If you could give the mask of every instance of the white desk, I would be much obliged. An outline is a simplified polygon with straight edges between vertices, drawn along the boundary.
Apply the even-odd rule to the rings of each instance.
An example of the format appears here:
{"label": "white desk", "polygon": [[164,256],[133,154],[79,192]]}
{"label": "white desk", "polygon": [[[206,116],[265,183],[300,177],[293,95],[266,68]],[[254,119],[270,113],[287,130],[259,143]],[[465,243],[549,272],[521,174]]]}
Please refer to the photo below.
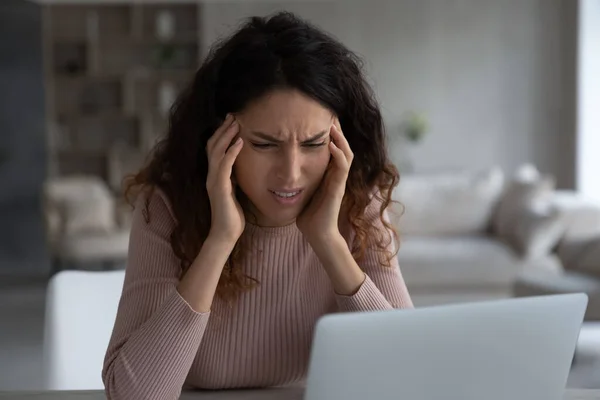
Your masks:
{"label": "white desk", "polygon": [[[191,392],[184,392],[180,399],[183,400],[302,400],[303,389],[299,388],[283,388],[281,389],[247,390],[237,391],[227,391],[209,392],[205,391]],[[0,392],[0,399],[30,400],[107,400],[102,391],[79,391],[67,392],[58,391],[54,392]],[[573,390],[569,389],[565,394],[564,400],[600,400],[600,389],[596,390]]]}

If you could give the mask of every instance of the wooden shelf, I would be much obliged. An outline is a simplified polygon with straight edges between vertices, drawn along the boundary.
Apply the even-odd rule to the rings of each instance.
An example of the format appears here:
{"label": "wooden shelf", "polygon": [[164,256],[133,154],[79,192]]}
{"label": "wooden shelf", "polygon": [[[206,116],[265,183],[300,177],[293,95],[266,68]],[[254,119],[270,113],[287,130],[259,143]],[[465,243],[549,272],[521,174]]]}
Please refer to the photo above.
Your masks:
{"label": "wooden shelf", "polygon": [[160,110],[173,95],[165,96],[165,84],[169,85],[169,91],[178,93],[194,77],[201,55],[199,3],[174,4],[165,0],[163,4],[131,3],[50,4],[44,6],[44,34],[45,74],[47,81],[49,152],[57,175],[79,173],[98,175],[114,185],[123,171],[131,172],[156,141],[166,133],[168,122]]}
{"label": "wooden shelf", "polygon": [[102,158],[109,156],[105,150],[81,149],[64,148],[60,148],[55,150],[60,156],[62,158],[68,157],[69,158],[75,158],[96,157],[104,157]]}
{"label": "wooden shelf", "polygon": [[140,68],[132,69],[128,75],[130,79],[144,80],[171,79],[187,79],[192,77],[197,73],[196,69],[187,68],[175,69],[158,69]]}
{"label": "wooden shelf", "polygon": [[[119,37],[115,37],[114,40],[119,40],[123,43],[130,45],[197,45],[198,41],[198,34],[194,32],[186,34],[178,34],[168,39],[162,39],[154,36],[146,37],[137,37],[133,36]],[[109,37],[107,38],[103,38],[103,42],[110,42],[114,39]]]}
{"label": "wooden shelf", "polygon": [[57,115],[57,121],[89,121],[106,120],[125,119],[135,117],[137,116],[134,114],[129,115],[119,110],[109,110],[105,111],[100,111],[93,113],[79,113],[75,112],[69,113],[61,113]]}
{"label": "wooden shelf", "polygon": [[122,82],[125,76],[118,74],[96,74],[84,73],[72,74],[59,73],[55,74],[56,83],[80,83],[78,84],[87,83],[93,83]]}

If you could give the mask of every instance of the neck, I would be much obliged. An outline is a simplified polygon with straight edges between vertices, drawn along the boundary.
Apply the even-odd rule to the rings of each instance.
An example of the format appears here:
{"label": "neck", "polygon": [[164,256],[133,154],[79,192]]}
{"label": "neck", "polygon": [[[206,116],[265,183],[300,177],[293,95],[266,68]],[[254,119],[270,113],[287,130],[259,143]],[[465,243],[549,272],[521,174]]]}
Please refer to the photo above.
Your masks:
{"label": "neck", "polygon": [[247,223],[257,226],[267,228],[273,228],[287,226],[291,225],[295,223],[296,219],[294,218],[288,221],[281,223],[277,223],[270,221],[261,213],[241,190],[238,190],[237,198],[241,206],[244,211],[244,215]]}

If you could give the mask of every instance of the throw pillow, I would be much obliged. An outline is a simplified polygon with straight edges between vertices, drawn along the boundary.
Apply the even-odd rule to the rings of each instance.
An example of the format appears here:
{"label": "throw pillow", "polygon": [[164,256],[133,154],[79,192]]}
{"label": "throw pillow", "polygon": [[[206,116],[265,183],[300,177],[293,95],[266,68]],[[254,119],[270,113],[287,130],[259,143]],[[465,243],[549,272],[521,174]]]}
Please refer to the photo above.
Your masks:
{"label": "throw pillow", "polygon": [[55,178],[47,180],[44,185],[45,202],[48,209],[55,210],[59,217],[59,223],[60,232],[55,233],[61,235],[74,235],[84,232],[106,233],[114,230],[116,226],[115,215],[115,200],[107,186],[99,177],[76,175],[75,176]]}
{"label": "throw pillow", "polygon": [[85,199],[69,200],[63,202],[61,211],[63,223],[63,234],[70,235],[93,232],[98,233],[107,233],[115,229],[114,203],[109,199],[103,198],[96,196],[91,196]]}
{"label": "throw pillow", "polygon": [[541,205],[529,207],[522,211],[517,219],[513,234],[508,239],[512,245],[523,258],[530,259],[534,259],[543,257],[551,253],[560,240],[566,229],[566,215],[557,209]]}
{"label": "throw pillow", "polygon": [[516,180],[512,181],[504,191],[494,215],[492,223],[492,231],[499,237],[506,239],[511,237],[515,231],[517,225],[518,219],[522,217],[524,211],[535,203],[542,202],[549,199],[555,188],[555,182],[553,178],[549,176],[545,176],[535,180],[526,180],[522,181]]}

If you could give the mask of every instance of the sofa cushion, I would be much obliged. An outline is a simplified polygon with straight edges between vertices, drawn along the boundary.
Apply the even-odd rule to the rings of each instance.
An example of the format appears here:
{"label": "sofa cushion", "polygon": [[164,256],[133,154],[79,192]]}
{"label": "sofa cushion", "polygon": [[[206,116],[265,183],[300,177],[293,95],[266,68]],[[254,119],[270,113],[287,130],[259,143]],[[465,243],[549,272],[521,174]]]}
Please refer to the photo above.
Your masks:
{"label": "sofa cushion", "polygon": [[74,235],[87,232],[108,233],[116,228],[114,199],[105,183],[99,178],[91,176],[71,176],[48,180],[45,184],[44,192],[46,205],[48,209],[56,210],[60,218],[62,232],[53,232],[53,234]]}
{"label": "sofa cushion", "polygon": [[126,228],[108,233],[90,233],[83,235],[75,235],[62,237],[57,243],[55,249],[56,255],[62,259],[80,262],[97,261],[111,260],[120,261],[127,258],[129,244],[130,232]]}
{"label": "sofa cushion", "polygon": [[518,275],[513,288],[514,295],[518,297],[547,295],[567,293],[585,293],[589,296],[585,320],[596,320],[600,319],[600,279],[596,277],[586,274],[572,271],[552,271],[530,270],[524,270]]}
{"label": "sofa cushion", "polygon": [[452,172],[433,174],[419,174],[403,176],[397,189],[394,193],[394,199],[398,201],[403,205],[404,211],[401,217],[395,219],[394,223],[402,234],[419,235],[439,235],[472,234],[482,233],[488,229],[491,216],[499,198],[503,187],[503,174],[499,167],[481,172]]}
{"label": "sofa cushion", "polygon": [[478,287],[483,288],[511,288],[519,271],[525,268],[540,268],[552,270],[560,270],[561,266],[557,258],[551,255],[539,259],[525,260],[517,256],[509,246],[491,237],[480,235],[458,235],[449,237],[443,237],[409,236],[402,239],[398,257],[401,270],[409,289],[413,287],[466,288]]}
{"label": "sofa cushion", "polygon": [[566,226],[566,215],[560,210],[547,204],[540,207],[531,206],[522,212],[514,228],[514,233],[507,240],[516,251],[523,257],[529,259],[533,259],[542,257],[550,253],[557,245],[565,232]]}
{"label": "sofa cushion", "polygon": [[85,233],[108,233],[115,229],[114,201],[110,197],[98,196],[90,196],[85,199],[69,199],[64,201],[59,209],[63,222],[63,234],[68,235],[73,235]]}
{"label": "sofa cushion", "polygon": [[554,193],[551,201],[553,206],[559,209],[566,217],[566,230],[558,245],[557,253],[566,269],[575,269],[582,252],[585,251],[591,241],[600,237],[600,203],[591,199],[587,198],[581,194],[570,190],[559,190]]}
{"label": "sofa cushion", "polygon": [[554,178],[547,176],[531,181],[523,181],[515,179],[508,184],[501,198],[493,217],[493,230],[496,235],[510,242],[515,234],[516,228],[520,219],[527,210],[537,204],[542,203],[550,199],[555,187]]}

